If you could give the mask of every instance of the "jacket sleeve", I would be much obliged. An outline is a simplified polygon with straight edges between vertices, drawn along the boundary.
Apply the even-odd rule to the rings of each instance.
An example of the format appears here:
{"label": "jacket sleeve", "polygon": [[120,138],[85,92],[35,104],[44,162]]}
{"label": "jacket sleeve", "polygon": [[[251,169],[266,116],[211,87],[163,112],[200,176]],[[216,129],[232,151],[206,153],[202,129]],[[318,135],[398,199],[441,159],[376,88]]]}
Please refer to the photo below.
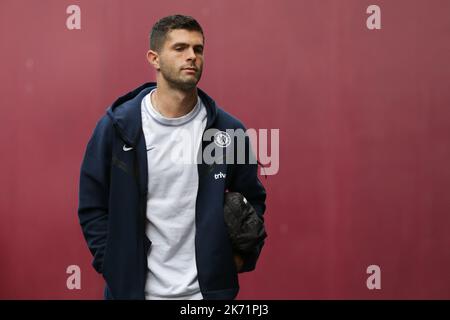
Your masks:
{"label": "jacket sleeve", "polygon": [[[266,191],[258,177],[258,164],[249,139],[248,135],[245,135],[245,163],[241,164],[234,162],[232,176],[229,187],[229,191],[241,193],[253,207],[262,220],[264,222],[264,214],[266,207],[265,203],[266,197]],[[255,269],[257,261],[259,257],[265,242],[263,239],[255,248],[252,252],[243,256],[244,264],[240,272],[240,273],[252,271]],[[235,156],[238,152],[244,150],[235,150]]]}
{"label": "jacket sleeve", "polygon": [[104,116],[98,123],[87,145],[81,167],[79,186],[79,200],[78,215],[80,224],[89,249],[93,257],[92,265],[98,273],[103,273],[103,259],[105,251],[107,236],[109,189],[109,183],[111,159],[111,130],[112,126],[108,116]]}

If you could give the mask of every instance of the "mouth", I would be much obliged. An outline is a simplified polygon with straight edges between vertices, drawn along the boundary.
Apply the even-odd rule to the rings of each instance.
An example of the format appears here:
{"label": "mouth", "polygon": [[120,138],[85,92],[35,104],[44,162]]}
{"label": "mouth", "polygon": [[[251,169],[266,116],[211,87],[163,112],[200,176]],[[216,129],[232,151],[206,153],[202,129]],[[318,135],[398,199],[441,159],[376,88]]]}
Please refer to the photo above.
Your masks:
{"label": "mouth", "polygon": [[187,67],[189,68],[184,68],[181,70],[194,73],[198,70],[197,69],[192,67]]}

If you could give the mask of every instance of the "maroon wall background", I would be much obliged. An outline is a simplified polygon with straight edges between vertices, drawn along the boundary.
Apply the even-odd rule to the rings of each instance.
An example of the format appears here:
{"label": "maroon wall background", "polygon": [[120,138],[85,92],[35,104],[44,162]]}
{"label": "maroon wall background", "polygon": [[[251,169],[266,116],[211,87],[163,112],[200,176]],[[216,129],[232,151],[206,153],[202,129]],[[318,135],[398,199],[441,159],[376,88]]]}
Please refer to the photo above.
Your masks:
{"label": "maroon wall background", "polygon": [[[98,119],[116,98],[144,82],[154,79],[153,71],[145,59],[150,27],[162,16],[177,13],[193,15],[203,26],[206,36],[206,62],[204,75],[199,85],[226,109],[252,128],[280,129],[280,171],[262,180],[268,191],[266,220],[269,237],[255,272],[240,275],[241,286],[240,299],[385,299],[450,298],[450,62],[450,2],[446,0],[346,1],[278,0],[119,1],[1,0],[0,5],[0,117],[1,121],[0,246],[0,299],[102,299],[103,281],[90,265],[91,258],[78,224],[77,207],[79,169],[87,141]],[[381,7],[382,30],[368,30],[366,8],[373,3]],[[68,30],[66,8],[73,3],[81,7],[81,30]],[[381,290],[368,290],[366,268],[373,263],[381,267]],[[81,266],[81,290],[68,290],[66,268],[73,264]]]}

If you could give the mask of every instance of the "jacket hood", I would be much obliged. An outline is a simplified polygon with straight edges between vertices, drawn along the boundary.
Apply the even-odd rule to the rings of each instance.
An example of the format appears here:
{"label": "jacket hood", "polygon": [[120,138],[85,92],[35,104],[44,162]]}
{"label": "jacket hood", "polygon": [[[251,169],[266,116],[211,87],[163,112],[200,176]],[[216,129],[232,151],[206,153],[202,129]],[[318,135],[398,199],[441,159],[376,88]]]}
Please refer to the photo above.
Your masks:
{"label": "jacket hood", "polygon": [[[114,126],[119,132],[124,141],[131,147],[136,147],[139,136],[142,131],[141,112],[141,103],[143,98],[157,86],[155,82],[148,82],[120,97],[107,109],[107,114],[111,119]],[[199,88],[197,88],[198,95],[202,100],[206,108],[207,114],[207,120],[206,129],[210,127],[214,122],[217,116],[217,107],[215,101]]]}

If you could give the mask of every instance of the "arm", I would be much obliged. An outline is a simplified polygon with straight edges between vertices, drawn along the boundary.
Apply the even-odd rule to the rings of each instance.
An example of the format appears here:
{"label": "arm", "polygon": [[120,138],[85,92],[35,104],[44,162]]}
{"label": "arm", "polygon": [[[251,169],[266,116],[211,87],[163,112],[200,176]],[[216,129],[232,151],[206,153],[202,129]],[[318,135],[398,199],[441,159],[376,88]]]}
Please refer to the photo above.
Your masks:
{"label": "arm", "polygon": [[106,115],[98,123],[88,143],[82,164],[80,174],[78,215],[80,224],[89,249],[94,258],[92,264],[97,272],[103,273],[103,260],[107,237],[108,209],[110,165],[111,160],[111,123]]}
{"label": "arm", "polygon": [[[264,217],[263,217],[266,207],[265,203],[266,197],[266,192],[264,187],[257,176],[258,166],[256,162],[256,158],[252,150],[249,137],[246,134],[245,139],[245,149],[246,155],[244,164],[239,164],[235,162],[233,166],[233,173],[229,188],[229,191],[241,193],[253,207],[260,218],[264,221]],[[238,272],[248,272],[255,269],[258,258],[264,245],[264,239],[255,248],[252,252],[243,256],[236,254],[234,258],[235,260]],[[234,154],[237,155],[237,149]]]}

